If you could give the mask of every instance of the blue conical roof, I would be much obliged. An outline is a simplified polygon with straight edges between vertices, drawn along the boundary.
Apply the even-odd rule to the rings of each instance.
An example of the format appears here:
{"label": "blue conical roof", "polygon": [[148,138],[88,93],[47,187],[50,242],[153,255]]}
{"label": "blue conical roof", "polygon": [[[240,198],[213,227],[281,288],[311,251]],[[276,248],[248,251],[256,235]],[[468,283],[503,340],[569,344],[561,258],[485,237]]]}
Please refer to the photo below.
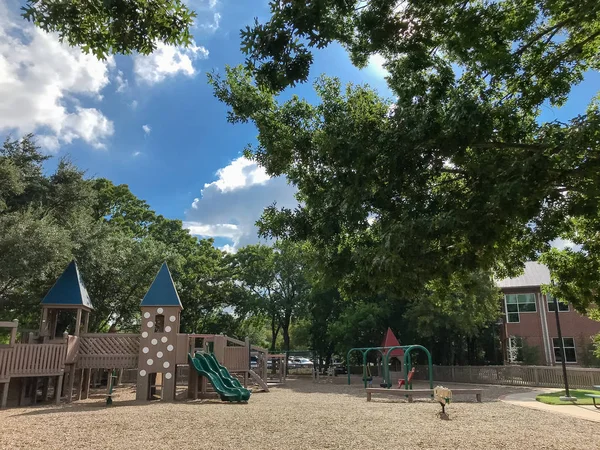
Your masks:
{"label": "blue conical roof", "polygon": [[177,306],[183,308],[172,279],[170,272],[166,263],[163,263],[151,286],[141,302],[141,306]]}
{"label": "blue conical roof", "polygon": [[93,308],[89,295],[82,280],[79,270],[75,261],[73,260],[58,279],[54,285],[42,300],[41,305],[48,305],[83,306],[92,310]]}

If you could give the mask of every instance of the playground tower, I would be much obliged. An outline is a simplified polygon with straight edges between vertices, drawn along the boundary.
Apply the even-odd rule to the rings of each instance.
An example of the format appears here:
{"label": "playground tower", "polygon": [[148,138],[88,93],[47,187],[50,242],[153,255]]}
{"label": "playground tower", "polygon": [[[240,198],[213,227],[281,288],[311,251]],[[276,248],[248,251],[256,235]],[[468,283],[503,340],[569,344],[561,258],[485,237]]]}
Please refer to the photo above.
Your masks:
{"label": "playground tower", "polygon": [[149,290],[141,302],[141,311],[142,315],[138,365],[138,371],[136,395],[137,400],[149,400],[160,394],[161,400],[170,401],[175,400],[177,356],[177,335],[180,323],[180,314],[183,308],[166,263],[164,263],[155,278]]}

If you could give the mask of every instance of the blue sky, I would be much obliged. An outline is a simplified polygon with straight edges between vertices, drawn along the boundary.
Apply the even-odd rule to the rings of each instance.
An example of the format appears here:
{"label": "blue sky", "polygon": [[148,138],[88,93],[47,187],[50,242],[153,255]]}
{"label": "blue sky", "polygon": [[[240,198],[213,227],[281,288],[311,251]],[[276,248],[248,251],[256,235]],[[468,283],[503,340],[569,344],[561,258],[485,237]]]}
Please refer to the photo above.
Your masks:
{"label": "blue sky", "polygon": [[[67,155],[91,176],[106,177],[118,184],[128,184],[135,195],[146,200],[156,212],[171,218],[181,218],[195,234],[214,237],[218,246],[237,246],[256,241],[254,224],[264,207],[276,201],[281,205],[293,206],[293,189],[282,180],[269,180],[259,167],[240,158],[244,146],[255,140],[256,130],[250,125],[229,125],[226,120],[226,108],[214,98],[206,80],[206,73],[214,70],[222,73],[226,64],[235,65],[244,61],[239,48],[239,29],[252,22],[254,17],[268,18],[267,1],[211,0],[191,0],[190,5],[198,14],[194,35],[195,47],[190,50],[161,48],[151,57],[118,56],[102,62],[58,43],[55,36],[44,34],[19,18],[18,1],[0,0],[0,95],[4,100],[0,105],[0,135],[18,136],[27,132],[35,132],[46,151],[59,157]],[[369,83],[383,94],[388,95],[381,67],[376,63],[361,71],[352,66],[344,50],[337,45],[318,52],[311,74],[313,78],[322,73],[339,77],[345,82]],[[548,108],[544,113],[544,119],[567,118],[583,110],[600,84],[600,76],[596,73],[575,89],[570,101],[559,111]],[[311,84],[306,84],[295,89],[300,96],[315,99]]]}

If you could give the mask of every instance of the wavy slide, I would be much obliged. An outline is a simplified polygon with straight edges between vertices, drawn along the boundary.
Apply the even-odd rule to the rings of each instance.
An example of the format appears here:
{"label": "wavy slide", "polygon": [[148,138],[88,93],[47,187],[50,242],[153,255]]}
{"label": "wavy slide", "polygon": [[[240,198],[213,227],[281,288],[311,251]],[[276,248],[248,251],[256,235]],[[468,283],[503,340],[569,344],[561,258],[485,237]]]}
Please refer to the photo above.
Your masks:
{"label": "wavy slide", "polygon": [[[250,391],[242,387],[238,380],[234,381],[229,378],[223,377],[221,370],[215,370],[216,366],[214,356],[197,352],[194,356],[188,353],[188,358],[192,367],[195,369],[198,374],[208,379],[212,385],[214,389],[219,395],[222,401],[236,402],[247,401],[251,395]],[[219,365],[218,367],[223,367]]]}

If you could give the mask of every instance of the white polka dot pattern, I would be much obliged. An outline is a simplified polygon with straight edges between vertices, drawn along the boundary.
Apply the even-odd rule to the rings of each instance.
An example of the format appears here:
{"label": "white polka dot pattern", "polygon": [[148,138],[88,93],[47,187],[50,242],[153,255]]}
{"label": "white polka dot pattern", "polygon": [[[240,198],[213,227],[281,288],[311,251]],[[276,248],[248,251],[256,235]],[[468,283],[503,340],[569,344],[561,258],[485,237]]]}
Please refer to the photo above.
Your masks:
{"label": "white polka dot pattern", "polygon": [[146,372],[143,368],[141,371],[140,369],[139,375],[143,377],[146,375]]}
{"label": "white polka dot pattern", "polygon": [[152,328],[154,325],[155,324],[151,321],[150,320],[147,324],[147,325],[148,328]]}
{"label": "white polka dot pattern", "polygon": [[148,336],[148,332],[144,331],[143,333],[142,331],[142,336],[143,338],[147,338]]}
{"label": "white polka dot pattern", "polygon": [[148,359],[147,361],[147,365],[151,366],[152,364],[153,366],[153,361],[154,363],[153,359]]}
{"label": "white polka dot pattern", "polygon": [[166,373],[165,376],[166,379],[170,379],[172,378],[172,374],[170,373]]}
{"label": "white polka dot pattern", "polygon": [[161,340],[162,343],[166,343],[168,340],[169,339],[165,336],[164,335],[161,339]]}
{"label": "white polka dot pattern", "polygon": [[163,352],[159,352],[161,351],[157,352],[156,356],[158,357],[156,358],[160,358],[159,359],[163,357]]}
{"label": "white polka dot pattern", "polygon": [[143,353],[147,354],[149,352],[149,348],[147,347],[145,347],[142,349]]}
{"label": "white polka dot pattern", "polygon": [[171,328],[170,326],[166,326],[165,328],[165,332],[171,332]]}
{"label": "white polka dot pattern", "polygon": [[170,352],[174,350],[174,349],[173,345],[168,345],[167,348],[168,351]]}
{"label": "white polka dot pattern", "polygon": [[163,312],[163,308],[158,308],[157,311],[158,314],[162,314]]}
{"label": "white polka dot pattern", "polygon": [[164,362],[163,365],[164,368],[168,368],[170,367],[170,363],[168,362]]}
{"label": "white polka dot pattern", "polygon": [[149,312],[145,312],[144,314],[144,318],[148,319],[149,317],[150,319],[150,314]]}
{"label": "white polka dot pattern", "polygon": [[152,345],[156,345],[158,344],[158,340],[156,339],[152,339],[151,342]]}
{"label": "white polka dot pattern", "polygon": [[176,320],[176,316],[172,315],[172,317],[171,315],[169,319],[170,321],[171,322],[175,322]]}

